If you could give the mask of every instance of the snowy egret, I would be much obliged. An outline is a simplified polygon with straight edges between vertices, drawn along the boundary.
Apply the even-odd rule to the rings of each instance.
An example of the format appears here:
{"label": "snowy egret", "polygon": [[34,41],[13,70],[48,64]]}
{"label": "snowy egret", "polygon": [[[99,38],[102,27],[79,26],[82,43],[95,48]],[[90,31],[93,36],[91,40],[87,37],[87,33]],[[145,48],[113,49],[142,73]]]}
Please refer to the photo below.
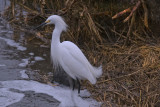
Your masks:
{"label": "snowy egret", "polygon": [[88,80],[93,84],[97,83],[96,82],[96,78],[100,77],[102,74],[102,66],[98,67],[96,67],[92,66],[79,48],[73,43],[69,41],[63,41],[61,44],[60,39],[60,38],[62,31],[66,31],[67,29],[67,25],[64,21],[62,17],[57,15],[53,15],[49,17],[48,18],[44,23],[43,23],[37,27],[35,28],[37,28],[44,25],[54,24],[55,26],[55,27],[52,34],[51,51],[51,60],[52,58],[54,68],[60,67],[59,66],[63,68],[66,73],[73,79],[73,91],[75,86],[75,81],[76,79],[79,86],[78,87],[78,93],[80,93],[80,81],[78,80],[82,80],[86,79]]}

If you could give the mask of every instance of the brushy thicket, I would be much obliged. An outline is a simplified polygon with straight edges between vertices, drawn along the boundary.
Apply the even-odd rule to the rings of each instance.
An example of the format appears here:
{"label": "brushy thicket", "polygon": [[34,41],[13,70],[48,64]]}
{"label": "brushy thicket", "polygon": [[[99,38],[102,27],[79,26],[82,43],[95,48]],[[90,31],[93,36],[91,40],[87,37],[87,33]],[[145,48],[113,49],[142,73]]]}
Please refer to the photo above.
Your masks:
{"label": "brushy thicket", "polygon": [[139,6],[128,21],[124,23],[124,19],[129,16],[131,12],[126,13],[121,16],[113,20],[112,18],[115,14],[124,10],[130,7],[133,9],[139,0],[118,0],[82,0],[78,1],[74,0],[31,0],[33,1],[27,0],[20,1],[16,0],[11,0],[11,6],[6,9],[5,16],[15,28],[31,33],[42,41],[46,44],[50,44],[49,43],[50,36],[45,36],[51,34],[53,27],[49,26],[45,27],[45,30],[36,32],[30,31],[29,27],[32,27],[38,25],[44,21],[47,17],[53,14],[57,14],[62,16],[66,21],[69,27],[67,32],[63,33],[62,40],[69,40],[73,42],[80,47],[86,56],[93,65],[97,66],[101,64],[103,65],[103,73],[102,77],[98,79],[97,84],[93,86],[88,81],[83,81],[83,87],[88,89],[92,93],[92,97],[99,101],[103,102],[102,106],[106,107],[107,106],[113,107],[118,106],[128,106],[151,107],[160,106],[160,47],[156,36],[149,27],[152,22],[149,16],[152,12],[148,12],[149,9],[145,7],[146,0],[141,0],[142,3]]}

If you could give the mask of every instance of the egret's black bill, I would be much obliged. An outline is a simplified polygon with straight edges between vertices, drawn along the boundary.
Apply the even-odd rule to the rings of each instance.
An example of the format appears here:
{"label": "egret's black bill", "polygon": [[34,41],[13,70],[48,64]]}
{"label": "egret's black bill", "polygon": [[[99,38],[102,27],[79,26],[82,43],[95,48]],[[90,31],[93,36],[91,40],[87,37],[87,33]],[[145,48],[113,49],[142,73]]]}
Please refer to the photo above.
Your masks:
{"label": "egret's black bill", "polygon": [[33,29],[33,30],[37,30],[36,29],[47,24],[46,22],[43,23]]}

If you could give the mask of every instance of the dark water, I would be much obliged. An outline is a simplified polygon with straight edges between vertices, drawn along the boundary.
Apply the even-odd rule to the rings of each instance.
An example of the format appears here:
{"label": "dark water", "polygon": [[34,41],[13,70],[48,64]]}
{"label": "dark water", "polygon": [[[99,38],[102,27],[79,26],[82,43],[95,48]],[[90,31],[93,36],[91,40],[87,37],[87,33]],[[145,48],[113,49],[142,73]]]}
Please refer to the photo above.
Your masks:
{"label": "dark water", "polygon": [[[27,35],[23,32],[19,31],[14,31],[13,29],[4,18],[2,18],[3,15],[0,15],[0,82],[7,81],[29,79],[39,80],[42,79],[37,77],[36,74],[38,72],[44,72],[44,74],[51,71],[50,57],[49,52],[49,48],[42,48],[38,45],[36,45],[33,43],[26,43],[26,37],[31,35]],[[36,93],[32,91],[27,91],[21,92],[18,90],[13,90],[13,92],[22,93],[25,95],[22,100],[16,103],[14,103],[6,107],[45,107],[45,106],[49,107],[58,106],[59,102],[51,96],[44,94],[40,93]],[[0,10],[1,14],[3,14],[5,8],[7,8],[10,3],[9,1],[5,0],[0,0]],[[5,102],[5,98],[7,99],[7,95],[3,94],[2,95],[4,86],[0,86],[0,89],[2,96],[0,94],[0,102],[6,103]],[[0,104],[0,107],[4,107],[3,104]],[[7,104],[7,100],[6,101]]]}
{"label": "dark water", "polygon": [[[24,32],[20,30],[14,29],[14,26],[10,25],[8,21],[3,18],[3,14],[10,4],[10,0],[0,0],[1,4],[0,5],[0,10],[1,14],[0,19],[0,58],[0,68],[1,76],[0,80],[17,79],[21,79],[19,71],[24,71],[29,75],[30,79],[38,80],[39,81],[43,81],[42,78],[40,78],[39,74],[44,75],[51,75],[49,79],[49,81],[52,81],[53,68],[52,65],[50,58],[50,44],[47,44],[47,45],[43,43],[39,40],[38,39],[34,39],[34,35]],[[69,85],[68,80],[64,71],[61,72],[55,73],[54,80],[55,80],[61,83]],[[13,71],[17,72],[15,73],[11,72]]]}
{"label": "dark water", "polygon": [[[49,52],[49,48],[41,48],[33,44],[26,44],[24,43],[25,39],[25,36],[28,36],[21,33],[16,33],[11,29],[13,28],[8,28],[11,26],[7,25],[7,23],[3,18],[0,18],[0,60],[0,70],[2,78],[0,78],[0,80],[6,80],[3,78],[10,79],[14,78],[13,79],[17,78],[18,79],[18,73],[13,73],[12,71],[28,70],[32,71],[37,70],[35,71],[45,72],[43,73],[50,71],[51,69],[50,57]],[[5,71],[11,72],[10,75],[6,76],[2,76],[7,74],[2,73],[2,71],[3,71],[7,72]],[[14,39],[15,33],[17,38],[17,34],[19,34],[19,38],[18,40]],[[7,28],[6,25],[8,26]],[[11,74],[11,78],[10,76]]]}
{"label": "dark water", "polygon": [[[8,0],[0,0],[0,11],[2,15],[1,14],[0,21],[0,39],[1,43],[0,50],[4,50],[6,52],[5,55],[6,58],[8,54],[8,58],[15,58],[15,65],[17,60],[17,63],[22,63],[24,62],[23,59],[27,59],[28,61],[28,62],[25,67],[23,67],[23,69],[35,70],[40,72],[43,74],[44,72],[44,74],[48,72],[52,72],[52,67],[50,59],[50,50],[49,45],[47,48],[42,46],[44,45],[42,44],[38,41],[38,42],[33,40],[29,41],[28,42],[28,38],[33,37],[33,35],[23,32],[19,30],[13,30],[12,26],[8,24],[8,22],[3,18],[2,17],[5,10],[6,9],[7,9],[10,4],[10,1]],[[44,59],[44,60],[37,61],[34,59],[38,57],[40,57]],[[20,68],[21,69],[22,67],[16,67],[14,64],[13,66],[18,69]],[[0,60],[5,63],[9,63],[11,62],[7,62]],[[5,52],[0,51],[3,53]]]}
{"label": "dark water", "polygon": [[[20,79],[20,75],[19,71],[22,69],[17,65],[20,63],[21,63],[19,56],[19,51],[18,51],[12,47],[13,44],[14,46],[14,43],[10,43],[10,45],[12,46],[7,45],[9,44],[9,43],[12,38],[13,32],[8,23],[1,17],[0,18],[0,75],[1,73],[0,78],[0,80],[7,80],[16,79]],[[8,2],[4,0],[0,0],[1,3],[0,6],[1,13],[3,13],[4,9],[6,8],[9,3],[10,2]],[[7,43],[8,41],[8,44]],[[15,72],[12,72],[13,71]]]}

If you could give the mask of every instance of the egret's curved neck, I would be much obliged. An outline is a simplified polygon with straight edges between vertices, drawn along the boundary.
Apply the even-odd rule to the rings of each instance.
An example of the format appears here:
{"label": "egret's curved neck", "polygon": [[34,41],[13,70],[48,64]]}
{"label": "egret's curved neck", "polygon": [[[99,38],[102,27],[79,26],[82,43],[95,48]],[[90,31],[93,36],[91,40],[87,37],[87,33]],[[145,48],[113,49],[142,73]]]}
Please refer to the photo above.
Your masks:
{"label": "egret's curved neck", "polygon": [[53,30],[52,37],[52,46],[58,46],[59,43],[60,45],[60,36],[62,32],[61,28],[60,30],[59,27],[55,26],[55,29]]}

